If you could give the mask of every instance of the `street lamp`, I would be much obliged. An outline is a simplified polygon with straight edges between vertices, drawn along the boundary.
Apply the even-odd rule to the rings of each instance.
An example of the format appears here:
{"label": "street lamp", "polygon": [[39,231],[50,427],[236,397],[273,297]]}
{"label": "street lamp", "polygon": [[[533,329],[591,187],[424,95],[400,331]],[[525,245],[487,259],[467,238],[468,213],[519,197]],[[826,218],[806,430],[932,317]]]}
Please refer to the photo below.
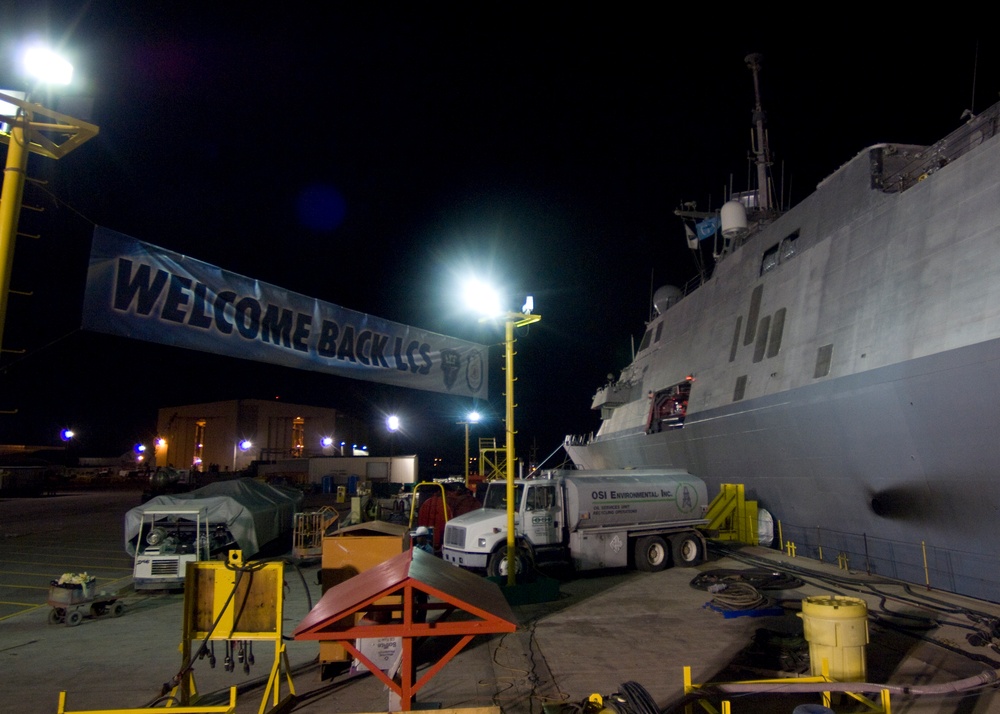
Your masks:
{"label": "street lamp", "polygon": [[465,438],[465,458],[464,477],[465,487],[468,488],[469,484],[469,465],[470,461],[469,446],[469,425],[474,424],[479,422],[481,415],[475,411],[468,413],[465,420],[456,423],[464,426]]}
{"label": "street lamp", "polygon": [[514,472],[515,453],[514,446],[514,371],[513,366],[514,348],[514,329],[540,321],[541,315],[531,314],[534,308],[532,295],[527,297],[521,312],[504,312],[500,306],[501,302],[497,292],[483,283],[474,280],[466,283],[464,291],[467,304],[482,315],[481,322],[493,319],[503,319],[505,326],[505,348],[506,444],[507,557],[507,586],[516,585],[515,503]]}
{"label": "street lamp", "polygon": [[389,432],[390,452],[390,457],[388,465],[388,481],[392,484],[392,463],[394,455],[394,435],[401,427],[400,418],[396,415],[389,415],[386,420],[386,427]]}
{"label": "street lamp", "polygon": [[[8,144],[7,158],[0,196],[0,354],[6,315],[14,250],[29,152],[55,159],[60,158],[96,135],[100,129],[96,126],[30,102],[27,96],[23,98],[0,92],[0,141]],[[63,61],[52,62],[53,54],[40,52],[36,49],[32,60],[26,60],[24,67],[30,79],[45,83],[66,82],[72,73],[72,67]],[[54,67],[56,72],[49,71]]]}
{"label": "street lamp", "polygon": [[235,474],[236,468],[238,451],[241,452],[247,452],[252,446],[252,442],[246,439],[242,439],[234,444],[233,459],[233,471]]}

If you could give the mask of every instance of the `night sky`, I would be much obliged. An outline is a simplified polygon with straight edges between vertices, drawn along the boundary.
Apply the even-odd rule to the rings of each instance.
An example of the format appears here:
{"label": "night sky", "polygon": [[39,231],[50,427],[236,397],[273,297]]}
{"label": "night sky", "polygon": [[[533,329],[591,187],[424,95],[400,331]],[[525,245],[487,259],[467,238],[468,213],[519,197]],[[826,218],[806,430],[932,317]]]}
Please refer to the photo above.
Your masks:
{"label": "night sky", "polygon": [[530,293],[543,320],[518,339],[516,365],[518,455],[549,455],[568,433],[594,432],[600,423],[589,407],[594,390],[625,366],[649,316],[652,288],[691,280],[696,268],[673,210],[684,200],[717,209],[728,186],[747,188],[753,84],[744,56],[763,52],[762,87],[777,181],[794,203],[866,145],[884,141],[930,144],[958,126],[963,109],[982,110],[998,99],[1000,47],[968,37],[916,44],[913,35],[877,22],[820,38],[751,35],[683,19],[665,25],[659,13],[584,10],[579,4],[336,3],[320,12],[303,3],[227,12],[210,3],[69,3],[35,3],[32,9],[0,9],[0,87],[22,88],[13,70],[16,41],[34,34],[64,48],[76,65],[79,85],[56,96],[34,95],[38,101],[100,125],[100,135],[58,162],[32,156],[28,175],[48,182],[26,188],[25,203],[46,210],[21,213],[21,231],[42,237],[17,240],[12,287],[35,295],[11,297],[3,347],[26,350],[0,359],[0,409],[18,412],[0,415],[0,443],[53,444],[61,427],[79,431],[81,453],[116,454],[152,437],[158,407],[235,398],[273,399],[342,409],[371,422],[373,450],[386,449],[383,416],[396,411],[404,423],[395,451],[448,457],[459,471],[463,432],[455,423],[473,405],[493,418],[472,434],[502,438],[501,348],[491,350],[491,398],[481,403],[81,332],[78,328],[91,231],[96,224],[233,271],[354,310],[477,342],[499,343],[503,330],[485,328],[458,307],[459,278],[474,271],[507,287],[512,310]]}

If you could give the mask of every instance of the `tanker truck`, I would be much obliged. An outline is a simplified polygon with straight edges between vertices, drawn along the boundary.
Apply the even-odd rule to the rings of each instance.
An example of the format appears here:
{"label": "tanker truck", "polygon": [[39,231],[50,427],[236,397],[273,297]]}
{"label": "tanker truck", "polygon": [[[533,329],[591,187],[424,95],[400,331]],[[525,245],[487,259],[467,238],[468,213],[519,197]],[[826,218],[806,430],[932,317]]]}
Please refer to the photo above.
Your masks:
{"label": "tanker truck", "polygon": [[[543,478],[514,481],[516,546],[514,572],[524,571],[532,562],[570,561],[576,570],[631,566],[644,571],[660,571],[670,564],[689,567],[700,562],[706,550],[705,538],[697,528],[708,522],[703,518],[708,505],[706,484],[700,479],[680,469],[639,469],[631,470],[560,470],[543,472]],[[441,557],[456,566],[477,570],[485,569],[489,576],[507,576],[507,484],[503,480],[489,483],[482,508],[447,521]]]}

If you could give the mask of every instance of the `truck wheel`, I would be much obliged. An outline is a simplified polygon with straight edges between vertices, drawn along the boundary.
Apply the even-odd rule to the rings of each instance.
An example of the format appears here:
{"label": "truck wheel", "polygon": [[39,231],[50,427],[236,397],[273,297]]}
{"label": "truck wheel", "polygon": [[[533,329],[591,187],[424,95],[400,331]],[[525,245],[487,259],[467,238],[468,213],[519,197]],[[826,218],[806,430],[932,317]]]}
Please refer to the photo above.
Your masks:
{"label": "truck wheel", "polygon": [[81,623],[83,615],[77,610],[73,610],[66,615],[65,622],[66,626],[71,627],[77,626]]}
{"label": "truck wheel", "polygon": [[648,536],[637,539],[635,546],[635,563],[638,570],[649,572],[656,572],[661,571],[666,567],[668,560],[668,548],[665,540],[659,536]]}
{"label": "truck wheel", "polygon": [[62,622],[64,618],[64,613],[58,608],[54,608],[49,612],[48,619],[49,624],[57,624]]}
{"label": "truck wheel", "polygon": [[702,559],[702,549],[700,540],[694,534],[680,534],[671,539],[673,561],[676,566],[687,567],[691,567],[700,563]]}
{"label": "truck wheel", "polygon": [[[488,560],[487,569],[487,574],[492,577],[508,577],[507,548],[503,547],[493,553]],[[525,573],[528,569],[529,561],[523,549],[517,548],[515,551],[515,575],[520,575]]]}

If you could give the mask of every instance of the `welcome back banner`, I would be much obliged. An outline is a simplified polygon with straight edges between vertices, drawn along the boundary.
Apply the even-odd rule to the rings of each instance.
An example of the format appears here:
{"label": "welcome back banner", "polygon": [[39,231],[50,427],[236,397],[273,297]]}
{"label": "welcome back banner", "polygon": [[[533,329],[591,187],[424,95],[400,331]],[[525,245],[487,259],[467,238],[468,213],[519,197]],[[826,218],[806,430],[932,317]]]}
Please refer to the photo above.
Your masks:
{"label": "welcome back banner", "polygon": [[471,397],[487,398],[487,347],[396,323],[294,293],[140,241],[102,227],[95,228],[84,299],[83,329],[163,344],[399,386]]}

